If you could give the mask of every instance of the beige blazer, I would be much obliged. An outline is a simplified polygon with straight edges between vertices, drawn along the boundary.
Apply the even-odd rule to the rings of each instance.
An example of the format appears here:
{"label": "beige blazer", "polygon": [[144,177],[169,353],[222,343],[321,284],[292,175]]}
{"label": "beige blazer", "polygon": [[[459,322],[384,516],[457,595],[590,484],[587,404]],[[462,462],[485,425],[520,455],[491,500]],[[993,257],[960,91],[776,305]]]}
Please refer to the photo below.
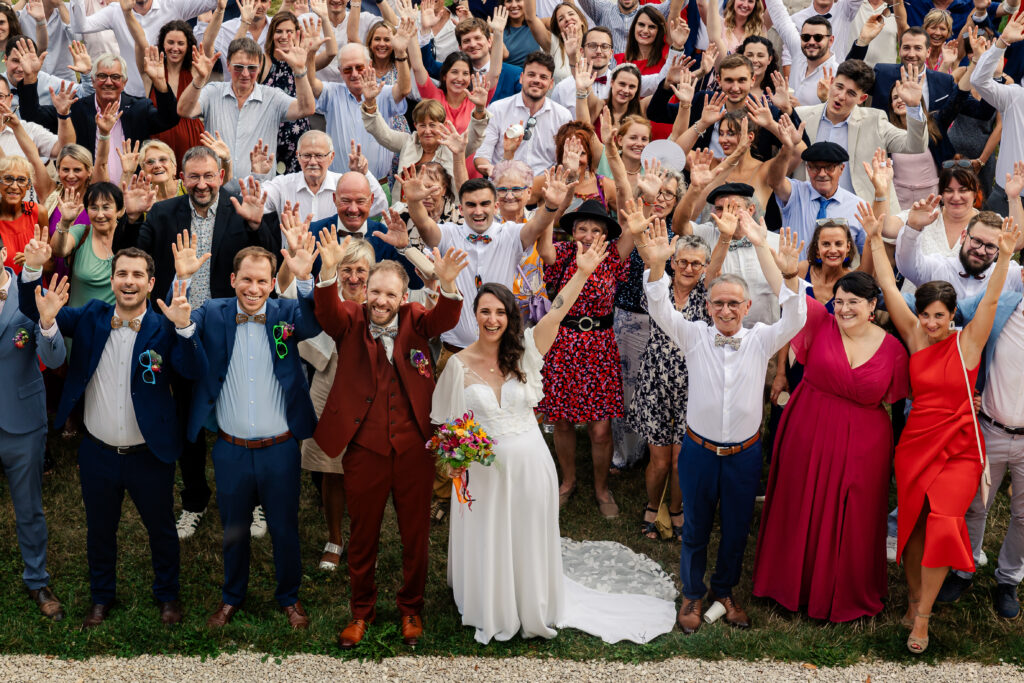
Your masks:
{"label": "beige blazer", "polygon": [[[926,124],[907,115],[907,129],[903,130],[891,124],[883,111],[869,107],[856,106],[848,119],[848,142],[847,147],[852,183],[856,194],[870,204],[874,197],[874,189],[863,166],[864,161],[870,163],[876,149],[880,147],[890,153],[928,153],[928,141]],[[795,111],[806,125],[805,131],[810,141],[817,141],[818,130],[826,104],[796,107]],[[900,208],[894,188],[890,187],[890,215],[900,212]],[[794,174],[795,178],[803,180],[807,178],[805,164],[801,164]]]}

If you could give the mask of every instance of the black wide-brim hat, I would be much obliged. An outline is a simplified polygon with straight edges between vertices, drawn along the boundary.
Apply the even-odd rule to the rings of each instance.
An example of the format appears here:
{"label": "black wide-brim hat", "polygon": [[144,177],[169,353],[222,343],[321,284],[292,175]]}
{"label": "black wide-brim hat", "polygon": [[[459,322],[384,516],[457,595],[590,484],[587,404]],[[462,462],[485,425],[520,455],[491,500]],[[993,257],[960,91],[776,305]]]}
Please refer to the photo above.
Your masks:
{"label": "black wide-brim hat", "polygon": [[599,221],[605,225],[608,242],[621,236],[621,228],[616,220],[612,219],[599,200],[593,199],[588,199],[578,206],[575,211],[563,215],[559,223],[560,229],[572,236],[575,221],[586,219]]}

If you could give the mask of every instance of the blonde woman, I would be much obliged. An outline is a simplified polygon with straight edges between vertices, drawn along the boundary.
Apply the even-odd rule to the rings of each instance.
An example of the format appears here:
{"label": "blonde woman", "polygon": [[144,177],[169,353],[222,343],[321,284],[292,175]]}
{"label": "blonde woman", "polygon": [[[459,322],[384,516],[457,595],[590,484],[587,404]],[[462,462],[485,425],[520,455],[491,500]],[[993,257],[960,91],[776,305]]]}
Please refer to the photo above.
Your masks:
{"label": "blonde woman", "polygon": [[726,54],[737,52],[739,47],[748,36],[765,36],[771,24],[765,13],[763,4],[758,0],[728,0],[725,6],[722,18],[722,42]]}
{"label": "blonde woman", "polygon": [[936,8],[929,11],[922,22],[922,27],[928,35],[928,53],[926,57],[926,64],[927,68],[950,74],[960,59],[959,49],[954,43],[945,52],[943,48],[953,36],[953,23],[950,11]]}

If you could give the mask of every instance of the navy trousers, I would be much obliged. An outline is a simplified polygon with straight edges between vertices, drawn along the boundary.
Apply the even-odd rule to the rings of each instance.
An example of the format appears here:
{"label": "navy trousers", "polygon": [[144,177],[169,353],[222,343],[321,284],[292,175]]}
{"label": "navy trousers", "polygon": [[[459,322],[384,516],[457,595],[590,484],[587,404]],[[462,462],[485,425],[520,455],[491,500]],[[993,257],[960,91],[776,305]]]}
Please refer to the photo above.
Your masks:
{"label": "navy trousers", "polygon": [[683,500],[684,522],[680,566],[680,573],[684,595],[689,599],[702,599],[707,591],[704,579],[707,567],[707,549],[717,508],[719,512],[721,536],[715,570],[711,578],[711,589],[717,598],[731,597],[732,589],[738,584],[760,478],[762,457],[760,441],[732,456],[720,456],[687,437],[682,444],[678,465],[678,472]]}
{"label": "navy trousers", "polygon": [[282,608],[297,603],[302,572],[298,526],[298,514],[300,490],[300,451],[298,442],[294,438],[280,444],[260,449],[247,449],[218,438],[211,452],[215,471],[216,494],[223,530],[224,582],[221,599],[227,604],[239,607],[246,596],[249,578],[250,558],[250,529],[254,506],[262,503],[272,543],[277,585],[275,597]]}
{"label": "navy trousers", "polygon": [[158,601],[164,602],[178,599],[180,566],[179,545],[173,512],[174,464],[161,461],[148,450],[124,455],[101,447],[87,435],[81,442],[78,455],[81,486],[87,521],[87,552],[92,600],[96,604],[109,604],[115,599],[116,589],[117,530],[120,522],[124,493],[128,492],[148,533],[154,573],[153,594]]}
{"label": "navy trousers", "polygon": [[48,585],[50,580],[46,567],[46,557],[48,534],[41,498],[44,453],[47,429],[45,425],[37,430],[26,434],[12,434],[0,429],[0,458],[8,484],[15,515],[18,542],[24,564],[23,581],[28,588],[34,590]]}

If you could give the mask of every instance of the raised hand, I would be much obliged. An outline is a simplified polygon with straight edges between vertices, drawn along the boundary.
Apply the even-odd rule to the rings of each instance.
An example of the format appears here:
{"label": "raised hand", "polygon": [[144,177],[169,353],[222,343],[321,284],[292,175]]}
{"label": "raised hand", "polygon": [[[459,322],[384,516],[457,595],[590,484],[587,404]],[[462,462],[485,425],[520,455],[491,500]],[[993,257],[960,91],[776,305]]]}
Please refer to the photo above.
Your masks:
{"label": "raised hand", "polygon": [[901,79],[896,82],[895,89],[896,93],[903,101],[907,107],[915,107],[921,104],[923,92],[923,80],[925,75],[924,71],[919,71],[917,66],[913,64],[901,66]]}
{"label": "raised hand", "polygon": [[208,82],[211,73],[216,60],[220,58],[220,53],[218,52],[208,58],[203,51],[194,45],[193,50],[192,66],[191,69],[194,87],[200,88]]}
{"label": "raised hand", "polygon": [[705,129],[712,127],[722,119],[726,112],[725,104],[726,100],[725,94],[720,91],[710,96],[705,95],[704,100],[704,105],[701,114],[700,122],[702,123]]}
{"label": "raised hand", "polygon": [[973,61],[977,61],[991,46],[990,41],[983,35],[980,36],[976,26],[971,26],[968,31],[968,37],[972,50],[971,56]]}
{"label": "raised hand", "polygon": [[1015,161],[1012,173],[1007,173],[1004,188],[1008,197],[1014,197],[1019,196],[1024,189],[1024,161]]}
{"label": "raised hand", "polygon": [[50,87],[49,90],[51,97],[51,102],[59,115],[66,116],[69,114],[71,106],[79,99],[73,90],[73,85],[62,80],[57,91]]}
{"label": "raised hand", "polygon": [[455,25],[457,25],[462,21],[471,17],[472,16],[468,4],[468,0],[460,0],[456,5],[455,13],[452,20]]}
{"label": "raised hand", "polygon": [[702,54],[700,70],[700,75],[703,76],[713,72],[718,58],[718,43],[711,43],[707,49]]}
{"label": "raised hand", "polygon": [[446,120],[440,132],[440,143],[450,149],[454,157],[464,157],[466,152],[468,132],[460,134],[454,124],[451,120]]}
{"label": "raised hand", "polygon": [[630,199],[625,202],[624,206],[619,209],[619,223],[633,235],[635,240],[647,229],[655,219],[654,217],[645,217],[642,210],[642,206],[638,206],[634,200]]}
{"label": "raised hand", "polygon": [[268,145],[264,144],[261,137],[250,152],[250,165],[251,173],[258,175],[266,175],[270,173],[273,165],[274,154],[270,152]]}
{"label": "raised hand", "polygon": [[455,281],[458,274],[469,265],[467,252],[452,247],[447,250],[443,257],[437,248],[433,249],[433,260],[435,275],[444,290],[451,292],[456,290]]}
{"label": "raised hand", "polygon": [[471,81],[472,89],[468,91],[467,96],[472,103],[477,107],[482,108],[486,108],[488,101],[488,86],[486,74],[478,73],[471,76]]}
{"label": "raised hand", "polygon": [[176,235],[176,240],[171,246],[176,275],[179,280],[189,280],[203,265],[213,255],[209,252],[201,256],[198,255],[198,236],[194,233],[190,234],[188,230],[184,230]]}
{"label": "raised hand", "polygon": [[299,73],[305,70],[308,54],[306,48],[302,45],[302,35],[296,35],[291,44],[281,51],[281,56],[291,69],[293,73]]}
{"label": "raised hand", "polygon": [[593,86],[596,76],[593,72],[589,61],[582,54],[577,61],[574,76],[576,88],[580,92],[589,90]]}
{"label": "raised hand", "polygon": [[521,132],[516,137],[509,137],[507,133],[508,131],[502,134],[503,158],[508,159],[512,159],[515,153],[523,141],[525,135],[525,131],[522,126],[522,120],[519,124]]}
{"label": "raised hand", "polygon": [[428,196],[429,192],[425,183],[426,178],[422,169],[418,170],[413,165],[400,172],[400,178],[402,182],[402,192],[407,202],[416,201],[421,201]]}
{"label": "raised hand", "polygon": [[317,53],[321,47],[327,40],[323,33],[323,20],[318,18],[303,20],[301,30],[298,36],[298,42],[300,49],[308,55]]}
{"label": "raised hand", "polygon": [[865,202],[858,202],[856,217],[864,230],[866,235],[869,240],[881,237],[882,233],[882,229],[885,223],[886,215],[878,217],[874,215],[870,206]]}
{"label": "raised hand", "polygon": [[82,195],[72,188],[64,188],[63,192],[58,199],[57,207],[60,212],[62,219],[70,222],[77,218],[83,211]]}
{"label": "raised hand", "polygon": [[783,227],[779,233],[779,250],[770,249],[773,258],[783,276],[792,275],[797,272],[804,243],[795,231],[787,227]]}
{"label": "raised hand", "polygon": [[420,16],[422,28],[425,30],[432,29],[439,21],[439,15],[435,10],[433,4],[429,2],[423,2],[420,6]]}
{"label": "raised hand", "polygon": [[504,31],[508,21],[508,11],[504,6],[499,4],[494,10],[492,16],[488,22],[488,24],[491,29],[492,35],[497,34],[502,34]]}
{"label": "raised hand", "polygon": [[928,196],[927,198],[915,201],[906,219],[906,225],[912,229],[919,231],[936,220],[939,215],[939,208],[940,197],[933,193]]}
{"label": "raised hand", "polygon": [[347,236],[339,243],[337,225],[333,224],[328,228],[321,229],[319,236],[319,250],[321,261],[321,279],[329,279],[336,276],[337,269],[344,257],[352,236]]}
{"label": "raised hand", "polygon": [[[567,195],[568,197],[579,181],[569,181],[570,171],[561,165],[554,169],[548,169],[544,171],[545,183],[543,191],[544,205],[548,207],[557,208],[561,206]],[[578,138],[570,138],[579,144]]]}
{"label": "raised hand", "polygon": [[816,94],[820,102],[825,102],[828,98],[830,90],[834,82],[834,73],[832,69],[828,67],[823,67],[823,76],[817,83],[816,90]]}
{"label": "raised hand", "polygon": [[239,217],[243,218],[252,228],[260,225],[264,214],[264,208],[267,197],[266,193],[261,191],[261,184],[251,175],[246,182],[239,182],[241,202],[235,196],[229,197],[232,205]]}
{"label": "raised hand", "polygon": [[392,31],[392,46],[394,51],[400,56],[406,55],[413,36],[415,36],[417,32],[416,24],[414,19],[410,17],[402,17],[398,27]]}
{"label": "raised hand", "polygon": [[314,214],[308,214],[304,219],[300,217],[298,202],[294,205],[286,200],[281,216],[281,229],[285,237],[287,250],[292,253],[299,249],[306,234],[310,234],[309,227]]}
{"label": "raised hand", "polygon": [[40,285],[35,286],[35,301],[37,310],[39,314],[39,324],[42,329],[49,329],[54,323],[58,313],[68,301],[70,287],[67,276],[62,277],[58,280],[56,273],[51,279],[49,289],[44,293]]}
{"label": "raised hand", "polygon": [[145,49],[144,73],[153,81],[154,85],[158,84],[162,85],[166,85],[166,77],[165,66],[163,57],[160,53],[159,48],[155,45],[150,45]]}
{"label": "raised hand", "polygon": [[1015,16],[1008,20],[999,37],[1008,45],[1018,42],[1024,38],[1024,14],[1018,13]]}
{"label": "raised hand", "polygon": [[660,219],[655,221],[647,233],[647,243],[636,243],[644,263],[650,268],[653,264],[663,264],[674,256],[676,243],[679,238],[678,234],[669,242],[667,226],[664,220]]}
{"label": "raised hand", "polygon": [[743,209],[739,202],[733,201],[728,201],[724,207],[720,217],[712,212],[711,216],[716,226],[722,237],[731,242],[736,233],[739,225],[740,215]]}
{"label": "raised hand", "polygon": [[361,75],[362,91],[363,102],[374,102],[383,88],[383,81],[377,79],[372,63],[368,63]]}
{"label": "raised hand", "polygon": [[383,221],[387,229],[386,233],[376,233],[381,240],[397,249],[403,249],[409,246],[410,242],[408,232],[408,226],[395,209],[389,209],[382,214]]}
{"label": "raised hand", "polygon": [[87,48],[83,42],[75,40],[69,46],[69,51],[72,57],[72,62],[68,67],[73,71],[79,74],[84,75],[90,73],[92,69],[92,61]]}
{"label": "raised hand", "polygon": [[36,53],[34,46],[28,42],[25,38],[19,38],[16,43],[16,47],[11,51],[11,55],[19,59],[25,78],[33,78],[38,74],[42,67],[43,61],[49,52],[44,52],[40,55]]}
{"label": "raised hand", "polygon": [[52,255],[52,250],[47,239],[48,228],[36,226],[34,230],[34,238],[25,245],[23,252],[24,265],[31,268],[41,269],[49,262]]}
{"label": "raised hand", "polygon": [[864,169],[873,185],[876,197],[888,196],[894,173],[893,166],[884,149],[878,147],[873,156],[871,163],[863,162]]}
{"label": "raised hand", "polygon": [[583,142],[577,136],[573,136],[568,139],[563,147],[562,161],[562,165],[566,170],[570,174],[582,175],[581,161],[584,150]]}
{"label": "raised hand", "polygon": [[668,34],[671,46],[679,47],[685,45],[689,37],[691,29],[687,22],[683,21],[680,17],[673,17],[669,22],[668,29]]}
{"label": "raised hand", "polygon": [[188,301],[187,293],[188,285],[184,282],[178,281],[174,281],[172,285],[172,298],[169,306],[161,299],[157,299],[157,304],[165,318],[174,324],[176,328],[182,329],[191,326],[191,306]]}
{"label": "raised hand", "polygon": [[1001,232],[999,240],[999,259],[1003,260],[1011,258],[1016,249],[1016,246],[1021,237],[1021,231],[1012,217],[1007,217],[1002,220]]}
{"label": "raised hand", "polygon": [[793,125],[791,118],[786,114],[782,114],[778,121],[780,133],[778,137],[781,143],[791,149],[796,148],[802,141],[806,122],[802,122],[798,128]]}
{"label": "raised hand", "polygon": [[885,22],[885,17],[881,14],[877,14],[868,18],[863,26],[858,38],[862,44],[868,44],[878,36],[884,28]]}
{"label": "raised hand", "polygon": [[327,0],[309,0],[309,10],[323,21],[328,21],[329,19]]}
{"label": "raised hand", "polygon": [[199,139],[200,144],[212,150],[221,160],[230,159],[231,155],[230,149],[225,141],[221,137],[218,131],[214,131],[212,136],[209,131],[204,130]]}
{"label": "raised hand", "polygon": [[959,55],[959,41],[955,38],[944,43],[941,49],[942,60],[942,64],[946,73],[951,72],[952,68],[955,67],[960,60]]}
{"label": "raised hand", "polygon": [[772,115],[768,98],[763,95],[759,98],[752,96],[748,96],[745,105],[750,118],[761,128],[770,128],[774,123],[774,119]]}
{"label": "raised hand", "polygon": [[733,200],[739,207],[739,229],[746,238],[756,247],[767,246],[767,239],[768,229],[763,217],[755,221],[749,212],[742,205],[738,200]]}
{"label": "raised hand", "polygon": [[123,113],[119,108],[119,102],[111,102],[103,108],[102,112],[96,115],[95,120],[96,125],[99,132],[104,135],[109,136],[113,128],[121,117]]}
{"label": "raised hand", "polygon": [[129,182],[121,184],[124,200],[126,214],[131,217],[148,212],[156,200],[157,192],[150,182],[141,173],[132,177]]}
{"label": "raised hand", "polygon": [[42,0],[28,0],[25,5],[25,12],[37,22],[46,22],[46,12]]}
{"label": "raised hand", "polygon": [[240,21],[248,26],[251,26],[255,18],[256,12],[256,7],[255,0],[238,0],[238,6],[240,13]]}
{"label": "raised hand", "polygon": [[687,160],[687,167],[690,171],[691,179],[691,187],[699,188],[703,189],[713,181],[714,175],[711,165],[714,161],[714,155],[712,151],[708,149],[696,149],[689,152]]}
{"label": "raised hand", "polygon": [[348,156],[348,166],[351,171],[357,172],[363,174],[367,174],[369,167],[369,163],[367,158],[361,153],[361,145],[353,140],[350,143],[350,152]]}
{"label": "raised hand", "polygon": [[134,172],[138,166],[140,144],[138,140],[134,141],[134,147],[131,140],[127,139],[122,142],[121,148],[115,150],[120,159],[122,167],[122,173],[126,175]]}
{"label": "raised hand", "polygon": [[695,91],[696,77],[693,71],[683,70],[680,74],[678,83],[670,83],[669,86],[674,94],[680,105],[684,106],[692,104]]}
{"label": "raised hand", "polygon": [[789,93],[789,87],[784,76],[777,69],[771,73],[772,87],[766,87],[765,92],[769,97],[773,105],[781,111],[788,114],[793,110],[793,103]]}
{"label": "raised hand", "polygon": [[576,260],[578,271],[589,277],[606,258],[608,255],[608,243],[604,234],[599,234],[594,240],[589,247],[585,247],[582,242],[576,242]]}
{"label": "raised hand", "polygon": [[643,172],[637,179],[637,188],[641,190],[642,194],[649,204],[654,202],[663,184],[664,178],[660,160],[656,159],[643,161]]}
{"label": "raised hand", "polygon": [[307,231],[299,240],[296,249],[292,250],[286,249],[281,249],[284,264],[287,265],[292,274],[299,280],[309,280],[318,252],[315,236]]}

